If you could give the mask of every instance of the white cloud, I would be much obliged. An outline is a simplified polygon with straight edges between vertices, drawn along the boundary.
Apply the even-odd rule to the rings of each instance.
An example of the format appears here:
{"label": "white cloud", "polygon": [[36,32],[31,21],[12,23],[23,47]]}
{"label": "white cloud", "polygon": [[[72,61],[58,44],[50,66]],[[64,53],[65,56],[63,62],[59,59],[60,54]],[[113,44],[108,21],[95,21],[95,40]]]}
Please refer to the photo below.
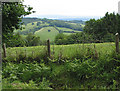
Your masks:
{"label": "white cloud", "polygon": [[120,0],[25,0],[24,4],[26,4],[32,6],[36,12],[36,13],[32,15],[62,15],[77,16],[104,16],[106,12],[117,12],[118,10],[118,1]]}

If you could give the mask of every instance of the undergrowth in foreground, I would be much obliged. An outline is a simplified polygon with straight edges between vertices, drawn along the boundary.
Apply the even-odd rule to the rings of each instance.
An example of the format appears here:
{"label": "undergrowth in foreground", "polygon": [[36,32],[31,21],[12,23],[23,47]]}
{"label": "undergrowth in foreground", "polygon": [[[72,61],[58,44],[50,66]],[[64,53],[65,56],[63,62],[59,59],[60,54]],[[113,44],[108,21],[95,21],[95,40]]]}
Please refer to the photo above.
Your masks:
{"label": "undergrowth in foreground", "polygon": [[[27,88],[32,89],[30,88],[37,89],[120,89],[120,54],[116,54],[114,50],[114,47],[106,44],[102,44],[105,46],[98,45],[94,46],[89,45],[82,45],[82,47],[78,46],[74,47],[73,45],[68,46],[64,46],[63,45],[64,49],[59,46],[61,48],[57,49],[58,47],[57,45],[55,49],[53,50],[57,50],[61,51],[56,55],[51,53],[51,58],[47,57],[46,51],[45,50],[42,54],[38,53],[38,56],[34,54],[33,59],[28,57],[31,57],[27,55],[23,59],[24,55],[20,54],[20,55],[13,58],[13,56],[8,56],[3,62],[3,71],[2,75],[3,81],[3,89],[8,88],[13,89],[17,88],[18,89],[25,89]],[[18,56],[19,61],[16,59]],[[80,52],[78,51],[81,50]]]}
{"label": "undergrowth in foreground", "polygon": [[[46,65],[43,63],[40,64],[36,63],[22,63],[18,64],[12,63],[7,63],[3,64],[3,89],[6,88],[12,88],[10,89],[16,88],[20,89],[24,88],[47,89],[80,89],[82,88],[87,89],[91,89],[95,88],[96,89],[111,88],[113,89],[120,88],[120,82],[119,84],[120,79],[119,77],[120,71],[119,73],[120,67],[117,65],[120,64],[119,60],[111,59],[108,56],[106,59],[102,59],[95,61],[91,59],[83,60],[81,63],[81,60],[77,60],[77,59],[70,62],[69,60],[68,62],[61,64],[51,63],[47,65]],[[27,84],[29,85],[26,85]]]}

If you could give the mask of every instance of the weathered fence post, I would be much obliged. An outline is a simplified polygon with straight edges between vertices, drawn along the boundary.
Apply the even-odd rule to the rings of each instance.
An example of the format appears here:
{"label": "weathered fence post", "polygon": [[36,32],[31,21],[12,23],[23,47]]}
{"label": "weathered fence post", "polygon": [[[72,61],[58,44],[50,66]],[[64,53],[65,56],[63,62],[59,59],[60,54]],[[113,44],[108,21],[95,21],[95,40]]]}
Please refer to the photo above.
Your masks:
{"label": "weathered fence post", "polygon": [[16,49],[16,58],[18,53]]}
{"label": "weathered fence post", "polygon": [[6,58],[6,44],[4,42],[3,47],[3,57]]}
{"label": "weathered fence post", "polygon": [[34,55],[34,51],[32,51],[32,58]]}
{"label": "weathered fence post", "polygon": [[94,49],[95,51],[94,58],[98,59],[96,58],[98,58],[98,54],[96,50],[96,45],[94,43]]}
{"label": "weathered fence post", "polygon": [[49,58],[50,56],[50,40],[48,38],[47,43],[47,48],[48,52],[47,50],[48,53]]}
{"label": "weathered fence post", "polygon": [[25,59],[27,56],[26,48],[24,49],[25,53]]}
{"label": "weathered fence post", "polygon": [[116,38],[115,44],[116,46],[116,53],[119,53],[119,34],[117,33],[115,34]]}

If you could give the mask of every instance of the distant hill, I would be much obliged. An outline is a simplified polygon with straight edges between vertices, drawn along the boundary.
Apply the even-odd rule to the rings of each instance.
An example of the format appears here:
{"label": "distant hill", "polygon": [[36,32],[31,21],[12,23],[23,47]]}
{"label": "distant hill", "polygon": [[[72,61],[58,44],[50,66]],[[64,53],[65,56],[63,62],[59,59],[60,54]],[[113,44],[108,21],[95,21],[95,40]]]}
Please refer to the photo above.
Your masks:
{"label": "distant hill", "polygon": [[85,22],[81,20],[66,21],[60,20],[46,19],[47,18],[42,19],[38,18],[24,18],[23,17],[22,22],[24,22],[23,28],[24,27],[22,30],[15,30],[15,32],[19,32],[21,35],[25,36],[30,33],[32,33],[38,36],[40,36],[41,40],[45,40],[49,38],[49,39],[53,41],[55,37],[58,33],[62,33],[67,34],[67,35],[72,34],[83,31],[83,27],[85,26]]}
{"label": "distant hill", "polygon": [[29,23],[40,21],[40,19],[38,18],[23,18],[22,21],[25,25]]}
{"label": "distant hill", "polygon": [[58,18],[53,19],[41,18],[36,18],[26,17],[28,18],[24,18],[23,17],[22,22],[24,22],[24,24],[26,24],[39,21],[50,20],[54,20],[52,21],[56,20],[60,20],[68,22],[75,23],[85,24],[85,21],[81,20],[84,18],[69,18],[71,19],[67,18],[69,19],[65,18],[61,19],[63,18],[56,19]]}
{"label": "distant hill", "polygon": [[58,20],[62,20],[67,21],[78,20],[87,21],[94,18],[95,19],[99,19],[103,16],[72,16],[58,15],[39,15],[36,17],[40,18],[44,18]]}
{"label": "distant hill", "polygon": [[42,28],[34,33],[35,35],[40,36],[41,41],[42,40],[44,40],[51,39],[49,40],[53,41],[56,35],[59,34],[59,31],[55,30],[57,29],[53,27],[45,27],[43,28]]}

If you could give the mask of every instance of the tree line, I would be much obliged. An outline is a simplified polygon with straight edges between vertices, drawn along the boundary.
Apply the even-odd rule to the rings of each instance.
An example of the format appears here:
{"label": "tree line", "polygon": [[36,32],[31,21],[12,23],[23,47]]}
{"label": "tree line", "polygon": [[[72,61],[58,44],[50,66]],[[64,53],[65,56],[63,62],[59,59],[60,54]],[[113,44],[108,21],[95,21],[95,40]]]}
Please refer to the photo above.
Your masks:
{"label": "tree line", "polygon": [[55,39],[55,43],[58,44],[67,44],[82,43],[96,43],[109,42],[113,42],[115,39],[115,34],[118,33],[120,34],[120,16],[119,14],[115,14],[113,11],[113,13],[109,13],[107,12],[104,17],[101,18],[97,20],[93,19],[91,19],[88,21],[86,21],[85,26],[83,30],[83,32],[74,34],[67,36],[63,34],[58,34]]}
{"label": "tree line", "polygon": [[31,46],[35,46],[44,45],[45,43],[45,41],[41,41],[39,36],[33,35],[35,34],[29,33],[28,35],[24,36],[20,35],[19,33],[15,33],[9,42],[8,41],[6,46],[9,47],[18,47]]}
{"label": "tree line", "polygon": [[116,15],[113,11],[113,13],[109,13],[107,12],[104,17],[97,20],[93,19],[90,19],[90,20],[86,22],[86,24],[84,28],[84,32],[88,34],[92,35],[92,36],[94,40],[98,40],[104,42],[110,42],[114,41],[114,37],[115,33],[120,33],[120,26],[119,28],[120,24],[120,15],[117,13]]}

